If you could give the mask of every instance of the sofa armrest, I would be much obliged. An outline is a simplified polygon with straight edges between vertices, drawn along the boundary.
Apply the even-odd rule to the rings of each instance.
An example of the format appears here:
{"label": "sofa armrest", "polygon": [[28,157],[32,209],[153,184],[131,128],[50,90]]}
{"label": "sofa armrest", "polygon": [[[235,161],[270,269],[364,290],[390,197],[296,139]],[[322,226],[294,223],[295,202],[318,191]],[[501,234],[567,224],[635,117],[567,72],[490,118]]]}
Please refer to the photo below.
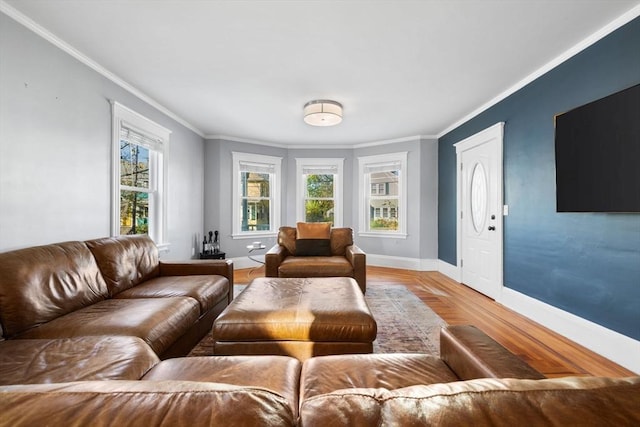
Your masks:
{"label": "sofa armrest", "polygon": [[364,295],[366,288],[366,253],[359,248],[358,246],[354,245],[350,245],[346,247],[345,258],[350,262],[353,267],[354,274],[354,278],[358,283]]}
{"label": "sofa armrest", "polygon": [[477,328],[471,325],[443,326],[440,335],[440,357],[461,380],[484,378],[542,379],[546,377]]}
{"label": "sofa armrest", "polygon": [[265,254],[265,277],[278,277],[278,269],[280,265],[289,254],[288,250],[282,245],[276,244]]}
{"label": "sofa armrest", "polygon": [[160,276],[175,276],[198,275],[220,275],[225,277],[229,280],[231,288],[233,284],[234,269],[232,260],[188,260],[184,261],[159,261]]}

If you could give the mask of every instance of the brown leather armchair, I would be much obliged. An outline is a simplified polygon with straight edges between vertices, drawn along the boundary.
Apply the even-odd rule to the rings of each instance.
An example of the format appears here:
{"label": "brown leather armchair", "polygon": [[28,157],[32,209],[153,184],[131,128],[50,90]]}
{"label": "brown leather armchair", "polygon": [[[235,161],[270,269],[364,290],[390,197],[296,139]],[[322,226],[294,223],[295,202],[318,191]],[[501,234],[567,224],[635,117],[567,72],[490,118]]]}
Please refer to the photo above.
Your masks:
{"label": "brown leather armchair", "polygon": [[353,243],[353,230],[349,228],[331,228],[330,233],[330,256],[305,256],[296,251],[297,227],[282,226],[279,230],[277,242],[265,255],[266,277],[294,278],[307,277],[351,277],[355,279],[364,294],[366,290],[366,254]]}

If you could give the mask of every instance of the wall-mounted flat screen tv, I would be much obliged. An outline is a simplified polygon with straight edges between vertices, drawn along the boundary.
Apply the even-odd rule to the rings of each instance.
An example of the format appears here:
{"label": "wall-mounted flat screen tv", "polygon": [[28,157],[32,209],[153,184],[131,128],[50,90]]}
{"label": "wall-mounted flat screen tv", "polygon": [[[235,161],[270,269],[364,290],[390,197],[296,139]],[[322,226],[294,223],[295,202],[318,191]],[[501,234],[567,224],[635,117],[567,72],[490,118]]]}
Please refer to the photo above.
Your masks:
{"label": "wall-mounted flat screen tv", "polygon": [[555,116],[556,199],[558,212],[640,212],[640,84]]}

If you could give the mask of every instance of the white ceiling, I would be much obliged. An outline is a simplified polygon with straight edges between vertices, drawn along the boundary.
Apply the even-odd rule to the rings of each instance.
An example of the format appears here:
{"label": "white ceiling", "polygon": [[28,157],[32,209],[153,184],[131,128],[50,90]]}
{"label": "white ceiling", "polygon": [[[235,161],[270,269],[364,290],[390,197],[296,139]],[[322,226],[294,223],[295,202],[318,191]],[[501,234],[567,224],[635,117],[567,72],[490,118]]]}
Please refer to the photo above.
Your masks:
{"label": "white ceiling", "polygon": [[[6,0],[2,8],[41,28],[91,61],[120,82],[133,87],[206,137],[220,136],[285,146],[347,146],[412,137],[439,135],[473,113],[511,92],[556,62],[640,13],[640,0],[490,0],[286,1]],[[344,121],[333,128],[316,128],[303,123],[302,107],[308,100],[329,98],[344,104]]]}

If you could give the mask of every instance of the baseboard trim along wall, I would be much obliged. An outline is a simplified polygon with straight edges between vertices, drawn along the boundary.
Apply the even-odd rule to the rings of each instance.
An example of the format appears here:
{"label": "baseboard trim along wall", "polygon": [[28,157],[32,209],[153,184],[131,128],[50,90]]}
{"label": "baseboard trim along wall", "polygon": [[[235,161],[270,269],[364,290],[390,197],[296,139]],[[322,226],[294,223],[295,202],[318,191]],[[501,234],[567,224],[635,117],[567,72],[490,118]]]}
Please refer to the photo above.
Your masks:
{"label": "baseboard trim along wall", "polygon": [[460,283],[461,281],[460,269],[456,266],[441,260],[438,260],[438,265],[437,271],[443,274],[457,282]]}
{"label": "baseboard trim along wall", "polygon": [[526,295],[514,290],[504,287],[498,302],[550,329],[634,372],[640,373],[640,342],[590,321]]}
{"label": "baseboard trim along wall", "polygon": [[402,257],[372,254],[367,253],[367,265],[382,267],[386,267],[419,271],[438,271],[438,260],[430,259],[421,259]]}
{"label": "baseboard trim along wall", "polygon": [[[367,265],[403,269],[418,271],[438,271],[439,261],[434,259],[420,259],[371,254],[367,254]],[[254,261],[245,256],[231,258],[233,261],[235,269],[254,268],[259,267],[262,265]],[[257,255],[252,257],[263,262],[264,262],[264,255]]]}
{"label": "baseboard trim along wall", "polygon": [[[504,286],[497,302],[514,311],[552,330],[577,343],[634,372],[640,373],[640,342],[590,321]],[[438,259],[438,271],[457,282],[461,282],[460,268]]]}

